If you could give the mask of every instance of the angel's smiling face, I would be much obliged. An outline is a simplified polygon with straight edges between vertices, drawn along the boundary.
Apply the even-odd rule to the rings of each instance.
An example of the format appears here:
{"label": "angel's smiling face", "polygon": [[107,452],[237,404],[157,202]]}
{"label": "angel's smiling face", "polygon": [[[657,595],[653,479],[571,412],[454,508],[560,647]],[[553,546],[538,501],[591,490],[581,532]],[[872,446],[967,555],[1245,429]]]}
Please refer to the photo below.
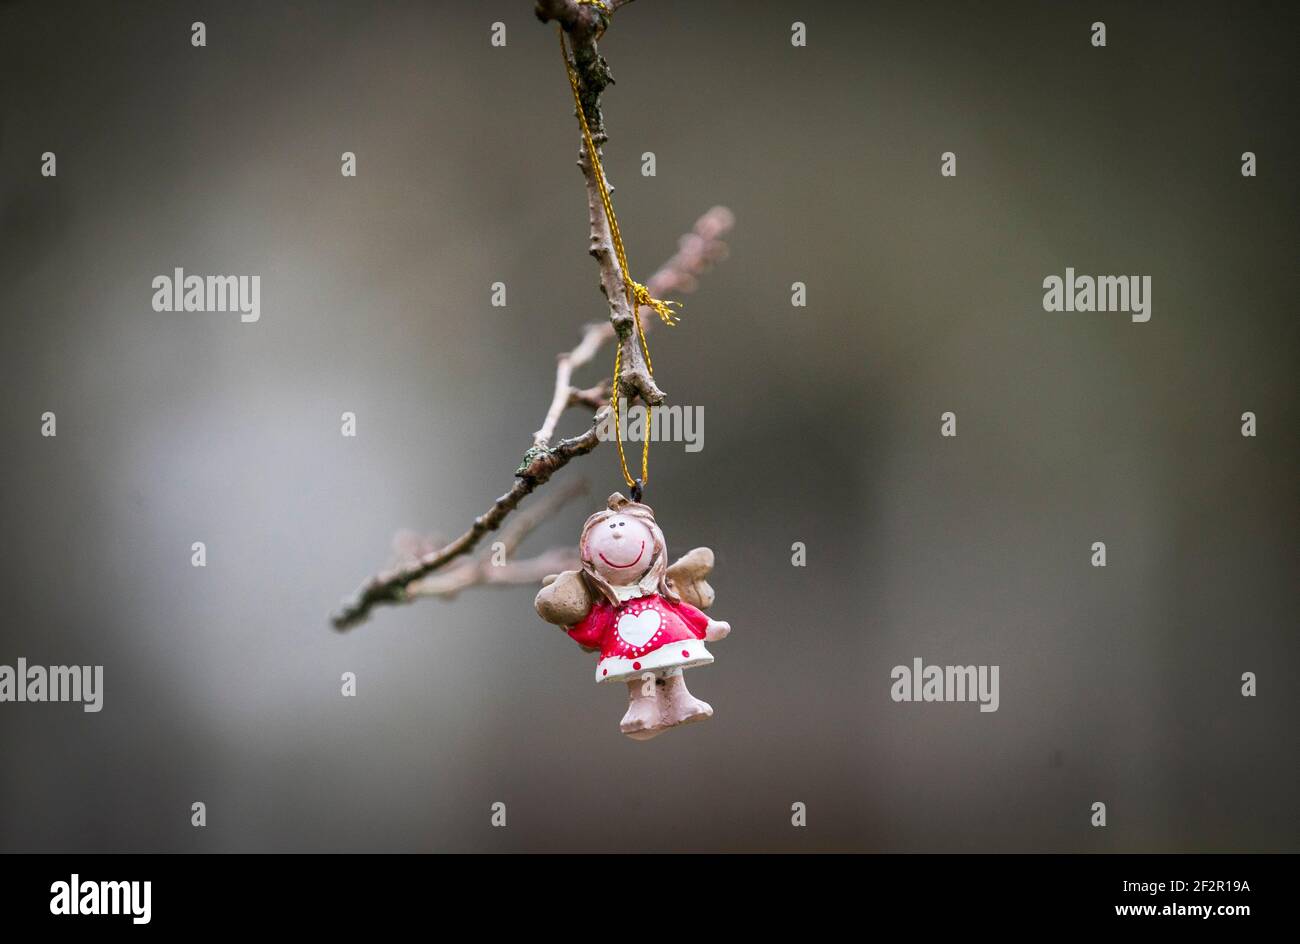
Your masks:
{"label": "angel's smiling face", "polygon": [[626,586],[638,582],[649,569],[653,557],[654,539],[648,527],[636,517],[618,514],[601,522],[590,531],[584,556],[608,583],[615,586]]}

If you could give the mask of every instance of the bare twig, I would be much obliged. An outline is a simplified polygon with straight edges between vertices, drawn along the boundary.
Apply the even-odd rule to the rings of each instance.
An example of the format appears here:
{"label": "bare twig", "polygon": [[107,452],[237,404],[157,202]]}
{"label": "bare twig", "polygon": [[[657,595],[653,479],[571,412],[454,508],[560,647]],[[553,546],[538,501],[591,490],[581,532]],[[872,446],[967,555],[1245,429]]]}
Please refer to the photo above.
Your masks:
{"label": "bare twig", "polygon": [[[500,526],[521,501],[574,458],[592,451],[600,442],[598,431],[609,413],[610,380],[585,390],[572,387],[573,370],[589,362],[606,342],[617,338],[622,347],[621,391],[654,406],[665,397],[654,383],[632,331],[633,316],[601,203],[597,179],[583,147],[578,162],[586,181],[590,227],[590,252],[600,264],[602,289],[610,306],[609,322],[587,326],[577,347],[559,357],[554,394],[549,409],[517,471],[515,484],[455,540],[371,577],[332,617],[333,626],[342,631],[363,622],[375,605],[403,603],[419,595],[452,596],[469,585],[523,582],[573,566],[573,559],[558,549],[531,559],[481,571],[479,562],[467,562],[430,580],[430,575],[473,551],[484,535]],[[597,147],[607,140],[599,105],[600,94],[613,79],[595,43],[608,24],[608,16],[595,6],[570,0],[537,0],[536,13],[541,21],[557,20],[570,36],[583,109]],[[645,283],[653,297],[693,291],[696,278],[727,252],[722,238],[733,224],[732,214],[717,206],[706,213],[680,242],[678,252]],[[596,409],[592,427],[580,435],[549,445],[564,409],[577,404]],[[535,508],[537,514],[516,525],[511,551],[538,522],[559,505]],[[631,0],[606,0],[605,10],[611,13]],[[558,504],[568,499],[561,493]]]}
{"label": "bare twig", "polygon": [[[542,425],[534,434],[534,446],[544,447],[554,434],[555,428],[564,410],[575,403],[575,396],[583,393],[572,386],[571,381],[573,370],[589,362],[604,343],[608,336],[612,336],[612,329],[607,323],[589,325],[584,331],[582,338],[576,348],[558,357],[555,388],[551,404]],[[607,397],[607,385],[601,385]]]}
{"label": "bare twig", "polygon": [[553,516],[572,500],[588,493],[588,483],[582,479],[576,479],[549,493],[536,504],[528,509],[520,512],[513,518],[509,527],[503,530],[500,539],[505,555],[511,557],[527,536],[541,524]]}
{"label": "bare twig", "polygon": [[457,567],[445,572],[435,574],[408,587],[409,597],[437,597],[450,600],[463,590],[477,586],[497,586],[538,585],[544,577],[567,570],[577,570],[580,566],[577,550],[556,547],[532,558],[507,562],[499,566],[483,566]]}
{"label": "bare twig", "polygon": [[465,559],[443,571],[413,582],[407,588],[408,596],[439,596],[450,598],[469,586],[494,584],[499,585],[538,581],[547,574],[576,567],[577,552],[567,548],[555,548],[531,560],[515,561],[511,559],[522,541],[541,523],[555,514],[571,500],[588,491],[587,481],[579,479],[570,482],[560,489],[549,493],[537,504],[513,516],[510,525],[501,532],[500,562],[495,544],[493,554],[476,560]]}

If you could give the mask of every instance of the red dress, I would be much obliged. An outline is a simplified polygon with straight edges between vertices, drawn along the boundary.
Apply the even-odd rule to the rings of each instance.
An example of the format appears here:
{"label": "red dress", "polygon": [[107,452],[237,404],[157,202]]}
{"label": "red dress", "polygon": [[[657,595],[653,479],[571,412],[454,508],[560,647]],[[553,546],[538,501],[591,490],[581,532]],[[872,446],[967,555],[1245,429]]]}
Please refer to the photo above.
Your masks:
{"label": "red dress", "polygon": [[697,608],[685,602],[674,603],[653,592],[613,606],[606,599],[595,603],[587,617],[566,631],[578,644],[588,651],[599,650],[600,656],[595,675],[597,682],[624,680],[639,677],[647,671],[661,676],[670,670],[709,664],[714,660],[703,643],[709,618]]}

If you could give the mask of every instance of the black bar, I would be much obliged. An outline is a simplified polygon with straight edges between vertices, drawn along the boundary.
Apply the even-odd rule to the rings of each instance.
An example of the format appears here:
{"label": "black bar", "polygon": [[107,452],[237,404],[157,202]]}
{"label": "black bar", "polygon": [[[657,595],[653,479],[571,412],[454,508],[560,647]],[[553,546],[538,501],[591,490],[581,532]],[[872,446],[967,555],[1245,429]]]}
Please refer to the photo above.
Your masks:
{"label": "black bar", "polygon": [[[834,914],[880,929],[908,922],[923,928],[1017,929],[1131,927],[1134,931],[1211,929],[1216,935],[1291,924],[1286,893],[1295,862],[1290,856],[1198,855],[1069,856],[1055,855],[824,856],[820,857],[750,856],[568,857],[562,862],[542,861],[552,856],[481,857],[244,855],[191,856],[50,855],[5,857],[7,876],[0,899],[6,929],[162,932],[285,928],[326,931],[396,929],[435,920],[478,923],[484,930],[517,920],[524,929],[544,916],[598,927],[599,900],[622,897],[629,929],[666,920],[676,924],[693,912],[742,921]],[[149,882],[149,921],[137,924],[131,915],[52,915],[55,883],[69,883],[75,873],[82,889],[95,882]]]}

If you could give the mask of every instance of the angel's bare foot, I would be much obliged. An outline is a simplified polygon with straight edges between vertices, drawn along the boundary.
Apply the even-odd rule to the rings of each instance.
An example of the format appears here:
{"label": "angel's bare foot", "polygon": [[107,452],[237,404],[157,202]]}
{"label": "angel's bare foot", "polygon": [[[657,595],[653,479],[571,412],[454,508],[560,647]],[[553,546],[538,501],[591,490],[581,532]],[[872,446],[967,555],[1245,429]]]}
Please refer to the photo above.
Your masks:
{"label": "angel's bare foot", "polygon": [[662,730],[663,724],[658,685],[652,686],[652,694],[643,694],[644,683],[640,680],[627,682],[629,695],[629,707],[620,724],[620,731],[633,739],[644,740],[655,736]]}
{"label": "angel's bare foot", "polygon": [[667,726],[703,721],[712,716],[714,710],[708,703],[694,697],[686,687],[683,674],[679,672],[666,678],[663,688],[663,720]]}

